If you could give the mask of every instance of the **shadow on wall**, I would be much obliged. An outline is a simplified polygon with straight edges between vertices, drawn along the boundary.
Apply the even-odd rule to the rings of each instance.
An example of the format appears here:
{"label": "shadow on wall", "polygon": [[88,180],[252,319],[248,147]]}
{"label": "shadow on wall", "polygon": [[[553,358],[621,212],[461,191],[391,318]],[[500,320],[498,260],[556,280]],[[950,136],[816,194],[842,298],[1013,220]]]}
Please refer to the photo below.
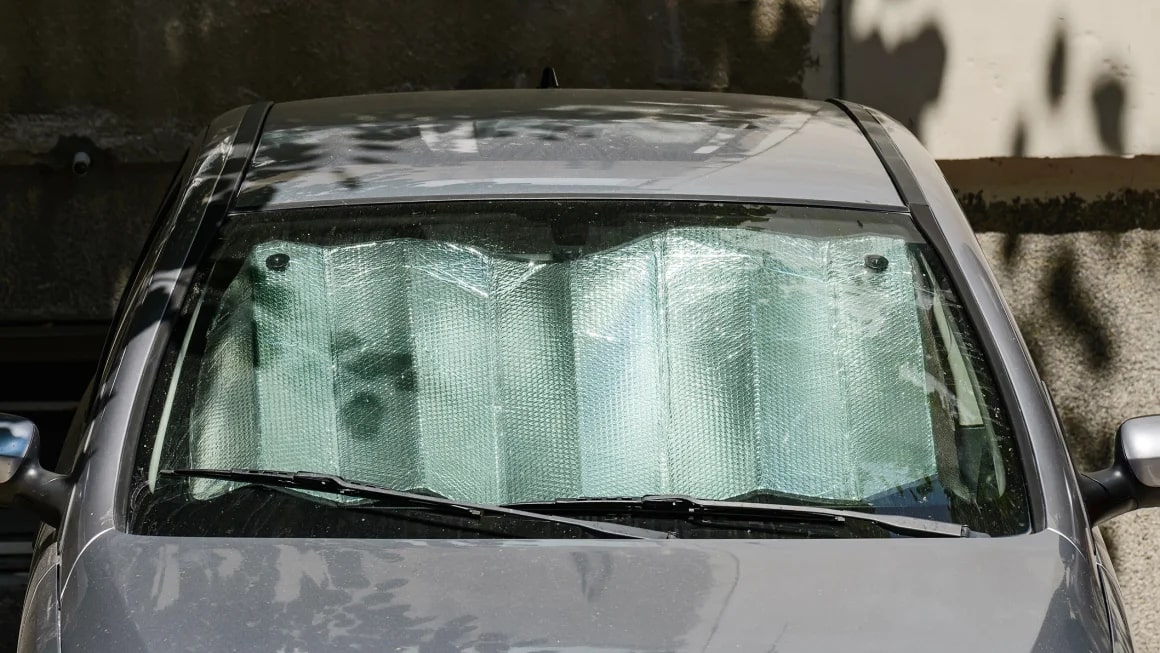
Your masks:
{"label": "shadow on wall", "polygon": [[1126,90],[1119,78],[1106,74],[1094,83],[1090,94],[1092,103],[1097,119],[1097,128],[1102,144],[1109,153],[1118,155],[1124,153],[1123,118],[1126,101]]}
{"label": "shadow on wall", "polygon": [[[1105,57],[1104,70],[1091,85],[1088,95],[1094,118],[1094,128],[1106,153],[1113,155],[1121,155],[1126,151],[1124,135],[1124,117],[1127,101],[1127,90],[1121,77],[1114,74],[1123,67],[1112,58]],[[1067,23],[1061,19],[1057,24],[1051,43],[1044,89],[1046,104],[1050,111],[1060,111],[1063,107],[1063,101],[1068,91],[1066,86],[1070,61]],[[1009,150],[1012,156],[1019,157],[1026,156],[1026,117],[1022,117],[1018,124]]]}
{"label": "shadow on wall", "polygon": [[[853,23],[853,16],[863,0],[829,0],[823,4],[822,15],[836,17],[841,41],[836,55],[840,95],[882,110],[903,123],[923,141],[923,113],[941,99],[949,57],[947,31],[955,28],[931,17],[896,42],[890,43],[879,27],[873,25],[869,31]],[[1074,66],[1065,16],[1046,15],[1057,25],[1047,47],[1047,64],[1042,84],[1047,115],[1030,116],[1033,111],[1043,112],[1040,106],[1014,107],[1020,114],[1010,139],[1009,153],[1016,157],[1027,156],[1030,120],[1051,121],[1056,113],[1064,111],[1068,95],[1085,91],[1068,87],[1070,67]],[[1129,91],[1124,82],[1125,65],[1111,52],[1103,56],[1102,70],[1086,91],[1085,102],[1089,102],[1096,135],[1106,154],[1121,155],[1126,151],[1125,120]],[[881,11],[888,12],[908,4],[907,0],[882,3]],[[983,49],[987,44],[971,42],[970,47]]]}
{"label": "shadow on wall", "polygon": [[[842,38],[839,54],[843,71],[840,75],[840,95],[881,110],[903,123],[922,140],[923,136],[921,120],[925,110],[937,101],[941,93],[948,55],[946,42],[938,24],[931,20],[911,36],[892,46],[887,44],[880,31],[875,30],[865,37],[856,36],[851,19],[857,0],[833,0],[836,7]],[[849,74],[850,62],[858,62],[859,69],[875,71],[872,77]]]}
{"label": "shadow on wall", "polygon": [[[1026,346],[1033,359],[1039,363],[1045,361],[1046,347],[1067,346],[1062,342],[1044,343],[1044,334],[1039,332],[1045,321],[1060,327],[1068,340],[1079,344],[1080,363],[1090,374],[1101,377],[1106,376],[1116,354],[1117,344],[1112,336],[1112,330],[1100,305],[1098,295],[1080,280],[1078,255],[1071,243],[1063,243],[1044,264],[1047,268],[1041,293],[1046,302],[1034,316],[1016,310],[1016,321],[1021,325]],[[1063,419],[1065,431],[1072,435],[1081,436],[1083,442],[1073,443],[1072,454],[1082,469],[1098,469],[1111,462],[1110,451],[1105,452],[1103,438],[1097,436],[1074,419],[1065,414]],[[1020,258],[1019,234],[1005,234],[1002,243],[1002,269],[1027,263]],[[1094,440],[1100,441],[1094,449],[1089,443]],[[1048,369],[1039,364],[1040,371],[1044,372]]]}
{"label": "shadow on wall", "polygon": [[677,0],[665,0],[669,24],[679,24],[679,28],[670,31],[665,54],[672,67],[668,74],[657,75],[658,85],[677,88],[763,94],[800,97],[804,95],[802,85],[807,68],[816,67],[819,62],[810,50],[813,17],[807,16],[797,2],[766,2],[736,3],[726,12],[722,3],[689,2],[682,4]]}

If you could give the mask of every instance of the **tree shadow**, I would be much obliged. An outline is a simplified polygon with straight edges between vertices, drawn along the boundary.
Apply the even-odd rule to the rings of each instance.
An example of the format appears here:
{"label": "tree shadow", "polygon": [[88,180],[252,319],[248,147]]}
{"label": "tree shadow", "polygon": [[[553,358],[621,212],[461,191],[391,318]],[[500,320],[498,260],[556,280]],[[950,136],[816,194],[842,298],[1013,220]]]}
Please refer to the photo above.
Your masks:
{"label": "tree shadow", "polygon": [[1066,36],[1066,31],[1063,25],[1060,25],[1054,35],[1050,52],[1047,77],[1047,97],[1051,108],[1058,108],[1064,96],[1066,89],[1066,74],[1068,55]]}
{"label": "tree shadow", "polygon": [[[802,85],[807,69],[818,65],[818,59],[811,53],[810,42],[814,27],[798,3],[782,3],[774,9],[754,2],[750,11],[722,11],[719,3],[665,2],[670,28],[665,50],[658,62],[665,61],[657,80],[659,87],[692,90],[709,90],[802,97],[804,93]],[[772,29],[765,29],[761,25],[773,25]]]}
{"label": "tree shadow", "polygon": [[1107,368],[1115,354],[1116,345],[1111,336],[1111,330],[1107,324],[1096,300],[1078,281],[1078,262],[1074,250],[1069,247],[1053,262],[1048,278],[1047,294],[1050,308],[1062,325],[1083,343],[1087,366],[1096,371],[1101,371]]}
{"label": "tree shadow", "polygon": [[[855,0],[841,0],[842,63],[843,73],[841,95],[879,109],[899,120],[921,140],[923,136],[921,120],[923,112],[938,100],[941,94],[948,56],[946,42],[938,25],[933,22],[926,23],[916,34],[892,47],[886,43],[880,31],[876,30],[866,37],[857,38],[850,20]],[[851,74],[851,64],[861,73],[871,72],[874,74]]]}
{"label": "tree shadow", "polygon": [[1011,139],[1011,143],[1010,152],[1013,157],[1021,158],[1026,156],[1027,146],[1027,127],[1024,119],[1020,118]]}
{"label": "tree shadow", "polygon": [[1001,253],[1004,263],[1011,264],[1019,254],[1021,249],[1021,235],[1018,233],[1008,233],[1004,235]]}
{"label": "tree shadow", "polygon": [[1104,75],[1096,81],[1091,90],[1091,102],[1096,115],[1096,127],[1101,143],[1108,152],[1118,155],[1125,153],[1124,130],[1124,113],[1126,102],[1126,89],[1120,80],[1109,75]]}

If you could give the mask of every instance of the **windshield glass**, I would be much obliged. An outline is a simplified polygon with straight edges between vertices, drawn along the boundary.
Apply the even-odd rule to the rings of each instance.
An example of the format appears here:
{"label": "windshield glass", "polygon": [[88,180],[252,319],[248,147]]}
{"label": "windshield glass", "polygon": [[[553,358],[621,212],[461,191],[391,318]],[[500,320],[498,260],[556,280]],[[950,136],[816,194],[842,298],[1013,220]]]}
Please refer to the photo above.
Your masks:
{"label": "windshield glass", "polygon": [[[994,536],[1022,532],[1029,526],[1025,490],[1009,425],[985,362],[940,266],[906,215],[845,210],[702,203],[563,201],[465,202],[287,211],[233,216],[198,275],[158,381],[136,466],[130,524],[134,531],[161,534],[281,536],[581,537],[546,521],[523,531],[397,506],[368,511],[365,501],[313,491],[162,473],[180,468],[309,471],[388,488],[487,505],[676,494],[705,499],[820,505],[954,522]],[[782,520],[762,530],[753,516],[707,531],[674,525],[680,515],[587,514],[571,505],[568,514],[708,537],[802,536],[802,527]]]}

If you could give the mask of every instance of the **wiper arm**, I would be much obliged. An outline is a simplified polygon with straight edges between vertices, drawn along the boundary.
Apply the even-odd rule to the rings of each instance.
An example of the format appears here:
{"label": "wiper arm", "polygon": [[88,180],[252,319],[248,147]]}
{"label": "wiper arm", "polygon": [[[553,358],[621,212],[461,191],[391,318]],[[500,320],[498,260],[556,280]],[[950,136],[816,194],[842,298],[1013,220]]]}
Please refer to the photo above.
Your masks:
{"label": "wiper arm", "polygon": [[349,480],[336,475],[311,472],[289,472],[268,470],[218,469],[169,469],[158,472],[164,476],[212,479],[317,492],[369,499],[405,506],[417,506],[448,514],[458,514],[478,519],[486,514],[503,515],[538,521],[570,525],[587,532],[616,538],[631,539],[667,539],[673,537],[671,533],[618,524],[575,519],[562,516],[537,513],[504,506],[467,502],[387,488],[362,482]]}
{"label": "wiper arm", "polygon": [[679,517],[684,516],[702,517],[709,516],[752,517],[758,519],[776,518],[783,520],[825,520],[833,523],[860,522],[871,523],[891,532],[918,537],[987,537],[982,533],[973,531],[965,525],[905,516],[872,514],[858,511],[814,506],[710,500],[682,495],[651,495],[638,498],[596,498],[558,499],[554,501],[517,503],[507,506],[526,511],[594,513],[604,511],[648,513]]}

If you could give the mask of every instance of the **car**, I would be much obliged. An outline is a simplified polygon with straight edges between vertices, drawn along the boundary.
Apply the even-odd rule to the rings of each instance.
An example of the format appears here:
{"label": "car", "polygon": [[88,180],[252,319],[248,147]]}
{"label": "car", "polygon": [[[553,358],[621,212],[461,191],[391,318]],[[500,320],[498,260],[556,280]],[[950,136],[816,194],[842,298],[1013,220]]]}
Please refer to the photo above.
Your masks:
{"label": "car", "polygon": [[1160,505],[1160,417],[1129,418],[1118,431],[1115,462],[1105,470],[1079,474],[1071,463],[1053,406],[952,191],[915,136],[886,115],[855,103],[710,93],[547,89],[392,94],[257,104],[226,113],[210,124],[178,173],[119,308],[110,343],[53,472],[39,465],[37,428],[28,420],[6,415],[0,425],[0,503],[23,503],[42,518],[23,614],[20,651],[702,650],[1121,651],[1132,647],[1112,566],[1096,525],[1127,511]]}

